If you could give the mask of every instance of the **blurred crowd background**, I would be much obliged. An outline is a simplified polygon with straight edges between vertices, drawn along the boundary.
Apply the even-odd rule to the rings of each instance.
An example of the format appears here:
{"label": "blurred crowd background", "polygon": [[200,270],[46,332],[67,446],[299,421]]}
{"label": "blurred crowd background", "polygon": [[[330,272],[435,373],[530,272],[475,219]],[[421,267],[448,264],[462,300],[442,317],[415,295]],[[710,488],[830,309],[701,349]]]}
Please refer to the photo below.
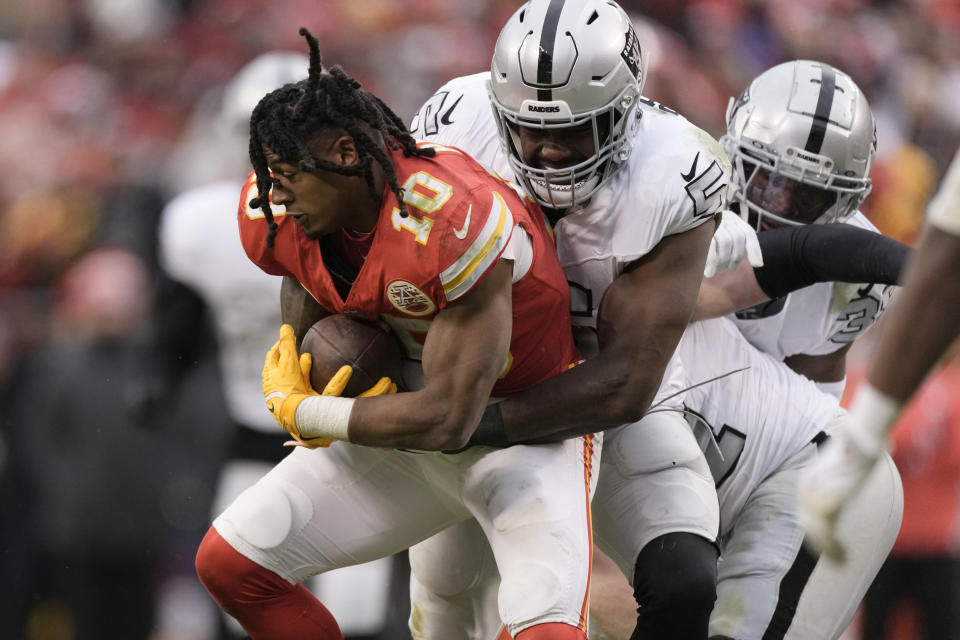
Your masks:
{"label": "blurred crowd background", "polygon": [[[74,638],[207,640],[218,634],[210,602],[198,589],[192,570],[193,553],[209,522],[213,487],[229,433],[210,312],[201,296],[162,272],[157,251],[157,226],[164,204],[183,190],[221,178],[242,178],[245,147],[232,147],[217,133],[221,94],[234,73],[259,54],[275,49],[306,52],[297,27],[306,26],[318,36],[325,64],[340,64],[408,121],[422,102],[448,78],[487,69],[496,35],[520,0],[34,0],[0,3],[0,504],[0,639],[62,639]],[[620,0],[633,17],[651,62],[645,94],[675,109],[717,137],[723,132],[726,104],[759,72],[790,58],[828,61],[848,72],[867,94],[877,118],[879,149],[872,175],[875,186],[863,209],[884,233],[913,244],[928,200],[960,141],[960,6],[956,0]],[[897,547],[903,554],[944,559],[955,581],[959,517],[926,524],[927,503],[913,503],[908,490],[909,530],[939,530],[937,541]],[[960,442],[956,385],[925,403],[938,422],[940,435]],[[869,637],[859,622],[850,638],[946,638],[910,629],[923,618],[917,606]],[[931,485],[948,492],[935,511],[956,514],[960,467],[952,457]],[[933,454],[954,449],[927,446],[916,452],[910,472],[928,467]],[[869,360],[869,338],[851,354],[851,379]],[[941,590],[923,599],[956,597]],[[100,635],[84,635],[99,623]]]}

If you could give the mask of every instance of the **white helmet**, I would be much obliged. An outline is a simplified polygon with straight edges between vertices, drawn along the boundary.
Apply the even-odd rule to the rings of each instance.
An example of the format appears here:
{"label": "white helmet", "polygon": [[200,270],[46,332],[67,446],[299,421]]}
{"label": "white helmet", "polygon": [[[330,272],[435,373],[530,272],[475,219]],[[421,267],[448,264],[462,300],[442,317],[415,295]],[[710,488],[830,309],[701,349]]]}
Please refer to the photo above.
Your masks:
{"label": "white helmet", "polygon": [[309,58],[301,53],[282,51],[272,51],[260,55],[248,63],[237,73],[224,90],[219,114],[217,120],[224,133],[235,138],[242,139],[245,145],[249,135],[250,117],[258,102],[268,93],[287,84],[304,79],[308,76]]}
{"label": "white helmet", "polygon": [[[734,172],[731,200],[739,203],[741,215],[761,229],[765,222],[772,225],[841,222],[851,217],[871,190],[869,173],[876,148],[876,133],[873,115],[863,93],[847,74],[829,65],[815,61],[797,60],[778,65],[757,76],[738,99],[731,98],[727,111],[727,132],[720,140],[733,164]],[[787,210],[770,211],[771,203],[779,199],[785,204],[788,191],[791,201]]]}
{"label": "white helmet", "polygon": [[[502,30],[495,47],[491,70],[490,93],[502,142],[512,167],[529,192],[539,203],[552,208],[566,208],[585,201],[627,161],[639,115],[637,109],[645,75],[645,59],[629,17],[618,5],[608,0],[530,0],[512,16]],[[527,163],[520,149],[518,128],[561,129],[589,125],[593,128],[594,154],[584,161],[563,169],[540,169]]]}

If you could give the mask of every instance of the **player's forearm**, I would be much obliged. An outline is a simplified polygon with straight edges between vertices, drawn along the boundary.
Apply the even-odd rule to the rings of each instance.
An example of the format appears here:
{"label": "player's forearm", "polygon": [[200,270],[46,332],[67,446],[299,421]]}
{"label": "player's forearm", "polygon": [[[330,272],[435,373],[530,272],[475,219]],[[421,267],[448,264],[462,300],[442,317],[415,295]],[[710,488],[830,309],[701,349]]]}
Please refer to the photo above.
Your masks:
{"label": "player's forearm", "polygon": [[630,266],[606,290],[597,313],[597,333],[600,351],[596,357],[519,395],[506,399],[501,407],[505,432],[511,442],[559,439],[598,431],[639,420],[647,410],[660,385],[664,371],[694,310],[712,230],[707,224],[664,240],[654,251]]}
{"label": "player's forearm", "polygon": [[500,407],[505,435],[509,442],[539,442],[591,433],[639,420],[647,410],[660,385],[663,374],[695,307],[713,226],[705,224],[684,233],[664,238],[652,252],[629,266],[605,290],[597,314],[598,355],[584,363],[519,394],[505,399]]}
{"label": "player's forearm", "polygon": [[723,316],[820,282],[859,282],[879,284],[898,284],[903,266],[912,251],[907,246],[883,235],[848,225],[807,225],[800,227],[784,227],[761,232],[757,236],[765,266],[753,268],[744,260],[736,270],[725,272],[703,281],[693,320]]}
{"label": "player's forearm", "polygon": [[735,270],[722,272],[710,278],[704,278],[700,287],[692,321],[721,317],[745,308],[759,304],[769,299],[757,282],[753,267],[744,259]]}
{"label": "player's forearm", "polygon": [[509,353],[512,319],[511,290],[512,262],[500,261],[493,271],[469,295],[446,307],[432,322],[423,347],[422,362],[425,384],[421,390],[377,398],[377,403],[358,400],[350,420],[350,440],[359,444],[427,450],[451,450],[461,448],[475,429]]}
{"label": "player's forearm", "polygon": [[638,420],[648,408],[658,388],[670,354],[658,347],[642,352],[603,352],[595,358],[519,394],[514,395],[487,409],[480,426],[492,440],[497,440],[496,430],[500,431],[501,441],[483,442],[484,432],[477,432],[481,443],[497,445],[552,442],[596,432]]}
{"label": "player's forearm", "polygon": [[909,398],[960,331],[960,237],[929,226],[925,232],[914,258],[908,265],[903,280],[903,286],[886,321],[869,377],[870,383],[878,390],[901,402]]}
{"label": "player's forearm", "polygon": [[480,420],[489,393],[477,392],[468,398],[448,396],[443,397],[425,390],[367,398],[358,398],[353,406],[349,420],[348,437],[350,442],[366,446],[404,448],[430,451],[458,449],[464,445]]}
{"label": "player's forearm", "polygon": [[764,266],[753,269],[758,284],[769,298],[775,298],[819,282],[844,282],[884,284],[898,284],[904,264],[912,251],[909,247],[881,234],[847,225],[835,224],[831,225],[807,225],[800,227],[784,227],[759,233],[758,237],[763,255]]}
{"label": "player's forearm", "polygon": [[[396,385],[388,378],[381,378],[373,387],[356,397],[342,397],[336,384],[341,370],[327,386],[333,386],[333,393],[326,395],[300,392],[286,395],[278,390],[267,395],[268,407],[272,398],[279,398],[279,422],[300,443],[310,447],[327,446],[337,440],[365,446],[427,450],[450,450],[462,448],[478,424],[495,382],[497,369],[485,371],[464,368],[464,375],[430,379],[424,388],[417,391],[396,393]],[[293,338],[290,328],[284,325],[288,332],[286,337],[292,342]],[[292,410],[285,407],[292,402]]]}
{"label": "player's forearm", "polygon": [[461,448],[478,423],[485,404],[486,394],[478,394],[473,399],[463,400],[458,397],[440,398],[420,391],[367,397],[349,398],[334,396],[309,396],[301,399],[296,409],[296,437],[312,442],[319,439],[344,441],[364,446],[426,450],[449,450]]}

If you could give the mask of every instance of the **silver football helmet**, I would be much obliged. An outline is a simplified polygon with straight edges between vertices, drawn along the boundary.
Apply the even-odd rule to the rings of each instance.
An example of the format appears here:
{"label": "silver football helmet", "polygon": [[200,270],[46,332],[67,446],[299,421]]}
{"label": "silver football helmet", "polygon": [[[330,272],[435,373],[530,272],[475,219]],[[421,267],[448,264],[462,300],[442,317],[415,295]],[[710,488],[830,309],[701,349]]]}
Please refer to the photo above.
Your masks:
{"label": "silver football helmet", "polygon": [[738,99],[731,98],[726,114],[727,132],[720,140],[733,164],[734,175],[731,187],[731,200],[739,203],[741,215],[760,229],[768,226],[842,222],[850,218],[871,190],[869,173],[876,149],[876,133],[873,115],[864,95],[846,73],[821,62],[797,60],[778,65],[757,76]]}
{"label": "silver football helmet", "polygon": [[[630,19],[618,5],[608,0],[530,0],[512,16],[502,30],[496,43],[491,68],[490,93],[502,143],[517,177],[540,204],[553,208],[566,208],[585,201],[627,161],[639,115],[637,108],[645,76],[645,58]],[[592,126],[595,153],[587,159],[562,169],[543,169],[532,165],[523,157],[519,136],[519,127],[554,130]]]}

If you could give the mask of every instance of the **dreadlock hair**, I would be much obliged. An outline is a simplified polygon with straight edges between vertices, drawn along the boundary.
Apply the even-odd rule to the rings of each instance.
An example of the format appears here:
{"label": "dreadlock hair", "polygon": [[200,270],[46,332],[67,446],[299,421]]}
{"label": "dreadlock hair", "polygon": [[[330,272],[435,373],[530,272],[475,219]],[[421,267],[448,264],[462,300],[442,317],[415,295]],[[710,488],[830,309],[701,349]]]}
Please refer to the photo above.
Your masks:
{"label": "dreadlock hair", "polygon": [[[301,169],[331,171],[342,175],[363,177],[373,198],[377,198],[372,167],[373,162],[379,164],[396,199],[402,217],[408,216],[395,169],[388,155],[367,131],[371,129],[380,134],[392,150],[402,149],[404,156],[434,157],[434,148],[419,148],[402,120],[376,96],[362,89],[359,82],[345,73],[339,64],[323,73],[317,39],[305,28],[301,27],[299,33],[306,38],[310,49],[308,78],[273,91],[262,98],[253,111],[250,122],[249,156],[256,175],[258,196],[250,201],[249,206],[263,210],[268,225],[267,246],[273,248],[277,227],[269,202],[269,194],[275,179],[271,176],[263,147],[267,147],[284,160],[298,163]],[[354,139],[360,160],[354,166],[344,166],[314,157],[306,146],[320,130],[337,127],[344,129]]]}

